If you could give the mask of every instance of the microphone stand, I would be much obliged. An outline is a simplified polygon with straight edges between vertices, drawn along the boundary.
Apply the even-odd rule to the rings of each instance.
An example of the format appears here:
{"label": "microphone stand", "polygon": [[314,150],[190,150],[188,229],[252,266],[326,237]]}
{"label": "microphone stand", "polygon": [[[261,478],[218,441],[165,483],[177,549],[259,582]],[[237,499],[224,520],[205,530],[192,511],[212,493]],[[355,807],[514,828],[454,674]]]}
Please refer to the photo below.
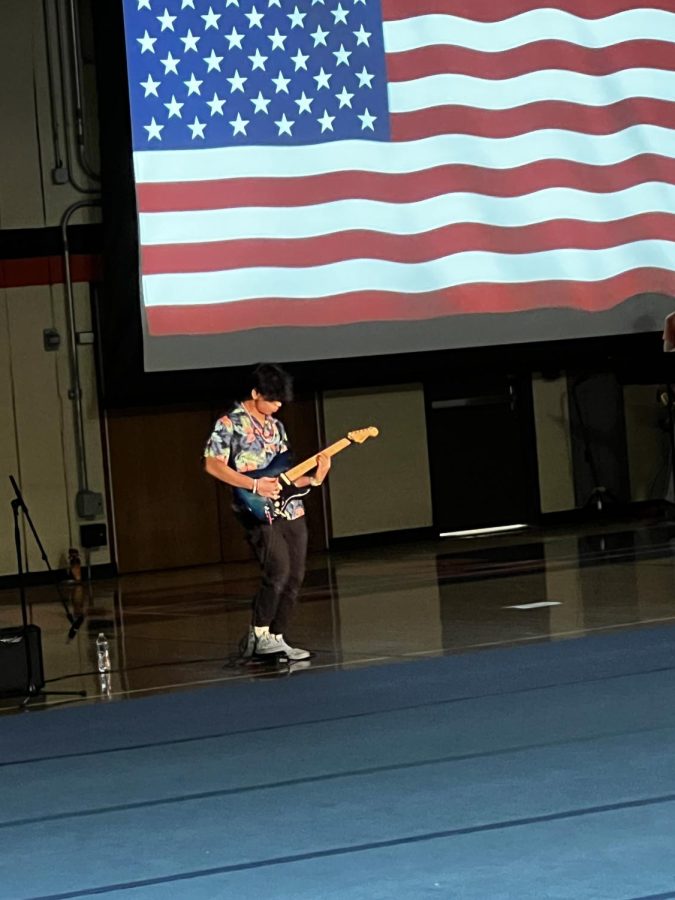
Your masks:
{"label": "microphone stand", "polygon": [[[11,503],[14,522],[14,535],[16,551],[18,581],[26,662],[27,686],[27,695],[19,706],[24,709],[32,699],[39,696],[56,695],[86,697],[86,691],[44,691],[42,685],[38,685],[31,655],[29,643],[29,629],[28,611],[25,587],[25,575],[22,558],[21,535],[19,517],[20,510],[29,526],[49,572],[53,573],[45,550],[41,542],[33,523],[27,506],[17,483],[11,474],[9,477],[15,496]],[[73,620],[66,607],[67,614],[72,625]]]}
{"label": "microphone stand", "polygon": [[69,630],[68,637],[70,641],[75,637],[84,620],[84,615],[75,616],[70,610],[56,581],[56,574],[52,568],[43,545],[35,528],[20,490],[13,476],[10,475],[9,478],[16,496],[12,502],[12,506],[16,505],[23,511],[25,519],[29,526],[46,567],[52,577],[58,598],[62,605],[67,619],[71,627]]}

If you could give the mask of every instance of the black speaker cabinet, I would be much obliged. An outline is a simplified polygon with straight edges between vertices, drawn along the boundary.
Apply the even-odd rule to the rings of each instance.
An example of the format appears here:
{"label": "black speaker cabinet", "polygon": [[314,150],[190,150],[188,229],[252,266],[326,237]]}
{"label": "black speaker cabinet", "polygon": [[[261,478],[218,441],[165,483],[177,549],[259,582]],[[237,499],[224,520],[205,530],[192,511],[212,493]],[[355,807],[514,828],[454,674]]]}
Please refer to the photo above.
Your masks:
{"label": "black speaker cabinet", "polygon": [[35,624],[25,627],[17,627],[0,629],[0,696],[27,695],[31,693],[30,686],[32,681],[33,692],[44,687],[44,675],[40,629]]}

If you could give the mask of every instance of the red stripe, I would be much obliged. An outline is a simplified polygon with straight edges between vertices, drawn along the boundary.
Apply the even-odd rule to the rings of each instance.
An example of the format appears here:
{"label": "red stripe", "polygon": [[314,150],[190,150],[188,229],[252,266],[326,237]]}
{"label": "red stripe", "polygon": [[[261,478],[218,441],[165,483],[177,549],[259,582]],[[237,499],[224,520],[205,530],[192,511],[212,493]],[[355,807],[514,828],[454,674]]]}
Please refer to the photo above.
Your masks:
{"label": "red stripe", "polygon": [[505,110],[483,110],[465,106],[445,106],[428,108],[407,113],[400,113],[391,115],[391,134],[394,141],[409,141],[451,133],[490,138],[503,138],[546,129],[555,129],[595,135],[613,134],[637,123],[653,125],[670,129],[675,128],[675,103],[652,99],[632,98],[608,106],[592,107],[561,101],[543,101]]}
{"label": "red stripe", "polygon": [[151,335],[214,334],[283,326],[292,327],[338,325],[370,321],[425,320],[460,314],[513,312],[546,308],[565,308],[596,312],[611,309],[636,293],[655,292],[675,295],[675,272],[644,267],[597,283],[560,281],[510,285],[498,284],[473,284],[431,293],[414,295],[380,292],[343,294],[318,300],[261,299],[254,301],[179,307],[152,307],[145,310]]}
{"label": "red stripe", "polygon": [[[433,14],[450,15],[481,22],[498,22],[542,6],[534,0],[500,0],[496,2],[492,0],[382,0],[383,20],[389,21],[416,17],[422,15]],[[655,9],[673,13],[673,0],[648,0],[644,3],[636,3],[632,0],[549,0],[545,7],[561,10],[584,19],[597,19],[634,9]]]}
{"label": "red stripe", "polygon": [[386,58],[389,82],[407,81],[438,74],[459,74],[485,79],[507,79],[543,69],[567,70],[594,76],[601,76],[632,68],[673,70],[675,66],[675,49],[671,42],[640,40],[629,41],[599,49],[587,48],[556,40],[543,40],[501,52],[481,52],[462,47],[438,45],[425,47],[405,52],[388,54]]}
{"label": "red stripe", "polygon": [[419,263],[466,251],[484,251],[508,254],[528,253],[562,248],[603,249],[642,240],[671,240],[675,234],[675,215],[651,213],[614,221],[597,223],[574,220],[556,220],[520,227],[501,227],[471,223],[456,224],[417,235],[394,235],[371,231],[347,231],[313,238],[286,240],[236,240],[198,244],[151,246],[143,248],[143,274],[188,273],[268,266],[298,268],[325,265],[345,260],[364,259],[392,260],[407,264]]}
{"label": "red stripe", "polygon": [[[0,288],[8,288],[60,284],[64,282],[63,259],[57,256],[13,259],[0,260]],[[89,283],[99,281],[102,276],[101,259],[96,256],[75,254],[70,256],[71,278],[73,282],[84,282]]]}
{"label": "red stripe", "polygon": [[545,160],[506,170],[466,165],[447,165],[401,175],[350,171],[298,178],[229,179],[195,182],[137,184],[137,208],[143,213],[254,207],[297,207],[355,198],[394,202],[412,202],[455,191],[473,192],[491,196],[508,197],[521,195],[552,186],[574,188],[597,193],[614,192],[647,181],[675,184],[675,159],[645,153],[612,166],[595,166],[563,160]]}

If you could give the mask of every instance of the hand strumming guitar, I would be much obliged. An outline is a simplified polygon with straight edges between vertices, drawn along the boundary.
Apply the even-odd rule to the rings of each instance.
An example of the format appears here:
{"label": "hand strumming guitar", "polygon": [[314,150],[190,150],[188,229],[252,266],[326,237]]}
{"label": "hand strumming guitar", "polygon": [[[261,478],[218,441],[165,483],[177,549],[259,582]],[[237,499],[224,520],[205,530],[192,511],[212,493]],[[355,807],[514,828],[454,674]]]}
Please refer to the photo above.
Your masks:
{"label": "hand strumming guitar", "polygon": [[264,477],[257,480],[257,493],[261,496],[266,498],[275,499],[280,495],[280,486],[277,478]]}

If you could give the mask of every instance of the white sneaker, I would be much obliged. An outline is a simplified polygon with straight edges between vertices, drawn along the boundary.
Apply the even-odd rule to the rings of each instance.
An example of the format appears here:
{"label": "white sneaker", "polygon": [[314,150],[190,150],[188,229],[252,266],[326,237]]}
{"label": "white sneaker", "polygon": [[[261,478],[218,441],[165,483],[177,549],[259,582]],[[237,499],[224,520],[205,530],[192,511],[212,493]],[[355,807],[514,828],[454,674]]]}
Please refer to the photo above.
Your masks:
{"label": "white sneaker", "polygon": [[292,647],[284,641],[282,634],[274,636],[283,652],[289,660],[294,661],[306,660],[311,656],[310,652],[304,649]]}
{"label": "white sneaker", "polygon": [[255,638],[255,648],[254,653],[258,656],[286,654],[284,642],[279,640],[277,636],[269,633],[265,633]]}

